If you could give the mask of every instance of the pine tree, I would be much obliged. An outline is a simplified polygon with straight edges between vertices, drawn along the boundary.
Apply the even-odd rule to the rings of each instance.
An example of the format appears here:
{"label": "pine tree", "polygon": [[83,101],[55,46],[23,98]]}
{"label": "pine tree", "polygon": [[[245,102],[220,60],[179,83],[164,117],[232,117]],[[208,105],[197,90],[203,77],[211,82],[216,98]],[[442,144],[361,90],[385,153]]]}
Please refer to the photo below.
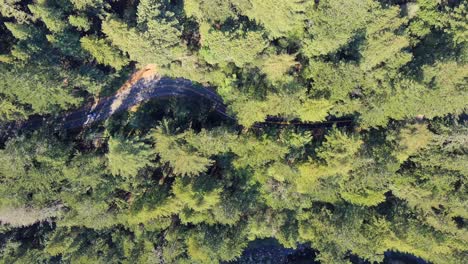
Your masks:
{"label": "pine tree", "polygon": [[163,163],[168,163],[171,167],[175,175],[188,176],[196,176],[202,173],[206,172],[207,168],[213,163],[213,160],[203,156],[182,143],[181,136],[170,134],[170,130],[168,127],[167,123],[164,123],[154,131],[152,136],[155,143],[155,150]]}
{"label": "pine tree", "polygon": [[91,28],[91,23],[87,17],[85,16],[78,16],[72,15],[68,17],[69,24],[81,31],[89,31]]}
{"label": "pine tree", "polygon": [[279,55],[272,55],[265,58],[261,63],[260,69],[267,77],[272,83],[288,80],[289,79],[287,74],[290,69],[296,64],[295,58],[293,55],[285,54],[281,54]]}
{"label": "pine tree", "polygon": [[5,17],[14,18],[18,23],[23,24],[28,23],[34,20],[34,17],[24,10],[21,10],[21,7],[19,3],[22,1],[18,0],[1,0],[0,3],[0,14]]}
{"label": "pine tree", "polygon": [[123,67],[128,64],[127,58],[123,56],[119,50],[110,45],[103,39],[99,39],[95,37],[91,37],[87,36],[80,39],[81,44],[82,48],[90,53],[98,62],[103,64],[108,65],[114,68],[118,71]]}
{"label": "pine tree", "polygon": [[313,195],[313,199],[326,202],[335,202],[339,201],[340,185],[350,178],[350,171],[357,165],[358,153],[363,143],[358,137],[344,133],[337,129],[333,129],[326,137],[326,140],[319,149],[316,150],[318,159],[309,161],[299,165],[299,174],[295,181],[299,193]]}
{"label": "pine tree", "polygon": [[309,20],[307,32],[310,37],[304,40],[304,45],[301,51],[308,57],[318,56],[336,52],[349,43],[358,35],[359,31],[365,28],[366,23],[370,17],[368,10],[377,6],[372,0],[354,0],[350,1],[344,0],[335,1],[331,0],[321,1],[315,8],[310,8],[306,15]]}
{"label": "pine tree", "polygon": [[201,176],[196,178],[178,177],[172,187],[172,190],[179,205],[182,209],[179,215],[183,223],[199,224],[203,222],[214,224],[216,223],[211,211],[212,210],[221,203],[221,195],[222,189],[218,187],[214,181],[208,176]]}
{"label": "pine tree", "polygon": [[179,45],[180,32],[171,25],[162,21],[151,21],[148,25],[148,31],[144,33],[139,32],[137,29],[128,27],[125,23],[116,19],[110,19],[103,21],[102,30],[105,33],[112,44],[128,54],[131,60],[136,61],[144,65],[154,63],[158,65],[166,65],[180,56],[181,52]]}
{"label": "pine tree", "polygon": [[247,245],[245,238],[246,233],[242,225],[240,226],[232,227],[219,225],[209,226],[203,225],[199,228],[192,230],[186,240],[187,247],[187,251],[192,260],[202,263],[219,263],[222,261],[228,261],[233,260],[242,253],[242,251]]}
{"label": "pine tree", "polygon": [[232,3],[240,12],[248,17],[252,20],[264,26],[269,35],[273,39],[283,37],[297,37],[302,36],[306,18],[305,14],[306,10],[311,9],[310,5],[311,1],[299,1],[295,0],[291,1],[285,0],[250,0],[246,1],[232,1]]}
{"label": "pine tree", "polygon": [[202,22],[207,21],[211,23],[217,23],[215,22],[224,23],[228,19],[232,17],[236,18],[236,14],[232,8],[233,1],[213,0],[189,0],[184,2],[184,10],[187,16],[196,18],[198,21]]}
{"label": "pine tree", "polygon": [[224,66],[228,63],[233,62],[236,66],[241,67],[246,64],[254,62],[255,58],[266,48],[267,44],[260,32],[250,31],[245,32],[238,30],[232,33],[228,33],[216,30],[212,28],[207,24],[200,25],[201,43],[202,47],[199,54],[210,64]]}
{"label": "pine tree", "polygon": [[466,163],[466,148],[464,143],[466,139],[465,127],[455,126],[446,134],[435,137],[433,141],[424,149],[413,155],[410,159],[415,165],[414,170],[406,169],[402,169],[392,187],[392,192],[398,197],[405,200],[410,208],[415,211],[422,211],[421,220],[433,228],[441,232],[449,234],[463,241],[467,232],[454,221],[457,217],[463,218],[467,218],[463,203],[463,192],[467,189],[463,183],[468,171],[465,166],[461,165]]}
{"label": "pine tree", "polygon": [[120,136],[119,136],[109,138],[109,152],[107,155],[108,161],[108,165],[110,170],[113,175],[120,175],[124,177],[134,177],[137,175],[138,171],[151,164],[151,161],[153,153],[150,146],[146,145],[144,142],[138,141],[138,139],[131,140],[127,140]]}
{"label": "pine tree", "polygon": [[0,177],[3,183],[0,189],[3,198],[0,207],[20,207],[33,206],[40,209],[46,207],[59,198],[58,190],[53,187],[66,179],[61,170],[68,160],[70,153],[70,147],[60,142],[54,138],[42,137],[37,134],[29,138],[21,137],[16,138],[8,142],[5,148],[0,151],[0,158],[2,161],[0,167]]}
{"label": "pine tree", "polygon": [[30,114],[36,113],[43,114],[52,112],[59,109],[66,109],[79,104],[80,100],[71,95],[71,91],[66,87],[61,76],[56,75],[53,69],[32,65],[23,68],[17,67],[2,67],[0,73],[0,93],[4,95],[12,103],[16,106],[18,112]]}
{"label": "pine tree", "polygon": [[322,94],[332,102],[337,102],[341,101],[345,102],[349,101],[351,93],[357,93],[359,88],[362,86],[367,86],[365,78],[363,73],[356,64],[352,63],[338,62],[340,63],[334,63],[319,61],[312,61],[304,72],[304,77],[313,80],[312,89],[313,93],[320,95]]}
{"label": "pine tree", "polygon": [[359,52],[362,57],[360,67],[367,72],[376,67],[384,65],[384,66],[390,68],[386,70],[388,71],[399,68],[411,60],[411,56],[409,53],[401,51],[409,46],[409,39],[396,32],[407,22],[405,18],[400,17],[400,10],[396,7],[386,9],[376,9],[372,15],[373,21],[366,28],[366,40],[363,45],[363,49]]}
{"label": "pine tree", "polygon": [[404,162],[407,158],[416,153],[421,149],[425,147],[431,140],[433,136],[431,132],[427,129],[426,125],[422,124],[416,124],[412,125],[409,125],[402,128],[398,137],[395,141],[397,142],[398,146],[395,155],[400,163]]}
{"label": "pine tree", "polygon": [[37,3],[39,4],[32,4],[27,7],[31,10],[36,19],[40,19],[46,25],[47,29],[54,33],[62,32],[66,29],[67,25],[65,21],[63,13],[61,10],[49,7],[43,4]]}

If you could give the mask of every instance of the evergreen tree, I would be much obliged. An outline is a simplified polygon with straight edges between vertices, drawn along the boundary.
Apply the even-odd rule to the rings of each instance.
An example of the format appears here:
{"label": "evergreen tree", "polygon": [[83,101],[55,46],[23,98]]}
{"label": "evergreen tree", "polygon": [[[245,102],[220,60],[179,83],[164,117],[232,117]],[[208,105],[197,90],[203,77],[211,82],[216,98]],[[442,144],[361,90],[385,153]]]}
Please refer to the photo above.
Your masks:
{"label": "evergreen tree", "polygon": [[372,22],[366,28],[366,40],[364,41],[363,48],[360,54],[362,58],[360,66],[363,70],[368,71],[378,66],[383,65],[391,69],[385,70],[390,73],[392,69],[397,69],[411,60],[411,56],[409,53],[401,51],[409,46],[409,40],[408,38],[397,33],[400,28],[406,21],[405,19],[400,17],[400,10],[396,7],[385,9],[378,9],[372,13]]}
{"label": "evergreen tree", "polygon": [[[0,263],[222,263],[237,260],[246,249],[262,243],[260,239],[274,240],[286,248],[311,247],[320,263],[392,262],[392,251],[413,255],[435,264],[467,262],[467,121],[467,0],[434,1],[368,0],[192,0],[180,1],[158,0],[122,1],[81,0],[0,1],[0,188]],[[131,91],[121,105],[155,97],[86,127],[61,130],[61,115],[81,116],[105,110],[115,90],[119,94]],[[119,89],[134,69],[156,63],[157,72],[145,72],[163,77],[150,83]],[[281,259],[246,260],[244,255],[238,262],[281,262]],[[137,73],[126,84],[140,84]],[[223,104],[213,99],[215,92],[223,98]],[[337,118],[346,120],[330,127]],[[35,128],[40,118],[45,126]],[[14,125],[22,130],[10,132]]]}
{"label": "evergreen tree", "polygon": [[171,166],[175,175],[196,176],[206,171],[207,169],[214,161],[199,154],[191,148],[180,143],[182,136],[174,135],[170,134],[170,130],[167,123],[164,123],[154,131],[153,136],[155,143],[155,150],[162,162],[167,163]]}
{"label": "evergreen tree", "polygon": [[113,47],[107,43],[104,39],[100,39],[93,37],[83,37],[80,41],[83,49],[87,51],[100,63],[111,66],[117,70],[119,70],[123,67],[128,64],[127,59],[123,56],[119,50]]}
{"label": "evergreen tree", "polygon": [[183,49],[180,45],[180,31],[173,27],[173,24],[162,21],[157,21],[153,20],[148,23],[148,31],[141,33],[137,29],[128,27],[124,22],[112,18],[102,22],[102,30],[107,36],[111,43],[128,54],[131,60],[136,61],[144,65],[153,63],[159,65],[166,65],[182,55]]}
{"label": "evergreen tree", "polygon": [[130,141],[131,140],[126,140],[119,136],[115,137],[111,137],[108,142],[109,148],[109,152],[107,155],[109,166],[110,172],[114,175],[120,175],[124,177],[135,177],[139,170],[151,164],[151,158],[153,154],[149,146],[142,142],[137,139]]}
{"label": "evergreen tree", "polygon": [[330,0],[322,1],[313,8],[309,8],[307,13],[308,23],[307,32],[310,37],[304,40],[304,45],[302,49],[304,54],[309,57],[324,55],[336,52],[341,48],[351,42],[361,30],[365,28],[366,23],[370,17],[368,11],[372,8],[376,8],[376,4],[371,0],[363,0],[365,1],[355,0],[350,1],[342,0],[336,1]]}
{"label": "evergreen tree", "polygon": [[202,48],[200,54],[209,64],[225,66],[226,64],[231,62],[240,68],[246,64],[254,62],[255,58],[264,50],[267,45],[260,32],[250,31],[244,32],[239,30],[229,33],[224,32],[213,29],[207,24],[202,24],[200,27],[201,41]]}
{"label": "evergreen tree", "polygon": [[[71,89],[67,88],[66,84],[61,76],[57,76],[50,68],[27,66],[23,68],[15,67],[7,67],[0,65],[1,68],[0,73],[0,92],[6,100],[7,104],[14,105],[13,112],[16,116],[20,115],[37,113],[42,114],[51,112],[58,109],[66,109],[79,104],[79,98],[75,98],[71,93]],[[12,109],[11,105],[9,108]]]}
{"label": "evergreen tree", "polygon": [[184,10],[187,16],[196,18],[199,22],[207,21],[213,23],[219,22],[224,23],[228,19],[232,17],[237,17],[232,7],[235,2],[231,1],[213,0],[189,0],[184,2]]}
{"label": "evergreen tree", "polygon": [[68,17],[69,24],[77,28],[78,30],[83,31],[89,31],[91,28],[91,23],[87,17],[85,16],[78,16],[72,15]]}
{"label": "evergreen tree", "polygon": [[21,9],[20,0],[1,0],[0,5],[0,14],[5,17],[13,18],[19,23],[24,24],[22,23],[27,23],[34,19],[33,16],[26,11]]}
{"label": "evergreen tree", "polygon": [[295,59],[293,55],[285,54],[281,54],[279,55],[275,55],[269,56],[262,61],[260,68],[263,73],[266,74],[267,78],[273,83],[288,80],[288,72],[296,63]]}
{"label": "evergreen tree", "polygon": [[306,18],[305,14],[306,10],[311,9],[310,5],[311,1],[305,1],[269,0],[247,0],[245,1],[232,1],[234,6],[239,9],[241,13],[247,16],[252,20],[264,26],[266,30],[271,38],[288,37],[298,37],[302,35]]}

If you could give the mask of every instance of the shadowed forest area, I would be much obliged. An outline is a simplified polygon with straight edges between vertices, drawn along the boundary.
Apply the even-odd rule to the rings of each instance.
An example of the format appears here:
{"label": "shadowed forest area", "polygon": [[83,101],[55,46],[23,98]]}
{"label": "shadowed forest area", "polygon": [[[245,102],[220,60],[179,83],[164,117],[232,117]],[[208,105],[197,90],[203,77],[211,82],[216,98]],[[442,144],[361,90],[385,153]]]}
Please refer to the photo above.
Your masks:
{"label": "shadowed forest area", "polygon": [[[393,252],[440,264],[465,264],[468,258],[468,117],[468,2],[464,0],[0,0],[0,126],[47,116],[54,120],[34,129],[23,129],[0,140],[0,263],[264,263],[275,263],[283,259],[239,258],[243,253],[263,254],[262,241],[277,241],[283,248],[297,248],[310,252],[309,259],[297,255],[286,260],[301,259],[299,263],[380,263]],[[62,129],[59,117],[114,94],[136,71],[150,66],[160,76],[190,80],[197,87],[209,87],[223,99],[228,117],[217,112],[213,102],[202,96],[168,97],[147,101],[101,121],[73,129]],[[330,124],[329,120],[347,120],[346,125]]]}

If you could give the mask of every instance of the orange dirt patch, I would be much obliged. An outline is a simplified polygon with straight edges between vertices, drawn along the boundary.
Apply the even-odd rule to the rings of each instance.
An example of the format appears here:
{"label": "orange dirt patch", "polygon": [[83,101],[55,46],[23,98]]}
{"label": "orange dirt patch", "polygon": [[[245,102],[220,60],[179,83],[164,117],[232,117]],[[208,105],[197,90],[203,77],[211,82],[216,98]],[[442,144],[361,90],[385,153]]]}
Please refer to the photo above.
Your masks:
{"label": "orange dirt patch", "polygon": [[140,105],[138,104],[133,106],[129,109],[130,112],[134,112],[138,111],[138,109]]}
{"label": "orange dirt patch", "polygon": [[160,77],[158,73],[157,72],[157,66],[154,64],[148,64],[143,68],[137,71],[121,86],[117,92],[117,94],[121,93],[131,87],[140,80],[143,79],[147,81]]}
{"label": "orange dirt patch", "polygon": [[[112,102],[111,111],[113,112],[121,106],[124,100],[131,92],[131,87],[135,85],[138,81],[143,80],[146,82],[152,80],[160,78],[160,76],[157,72],[157,68],[155,64],[148,64],[143,68],[134,73],[129,79],[116,93]],[[136,111],[138,105],[134,106],[132,111]]]}

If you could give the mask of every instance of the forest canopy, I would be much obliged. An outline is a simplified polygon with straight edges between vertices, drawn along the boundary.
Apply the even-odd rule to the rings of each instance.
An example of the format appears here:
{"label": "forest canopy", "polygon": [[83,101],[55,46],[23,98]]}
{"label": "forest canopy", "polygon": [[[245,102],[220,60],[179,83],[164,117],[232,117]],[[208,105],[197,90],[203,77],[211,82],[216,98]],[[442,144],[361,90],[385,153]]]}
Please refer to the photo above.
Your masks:
{"label": "forest canopy", "polygon": [[160,76],[189,79],[195,87],[208,87],[222,97],[227,111],[221,116],[210,101],[197,96],[149,100],[103,121],[77,129],[65,130],[56,121],[0,138],[0,263],[220,263],[238,260],[250,242],[271,237],[288,249],[304,245],[313,248],[320,263],[350,263],[357,258],[371,263],[384,261],[384,253],[390,251],[412,254],[432,263],[463,264],[468,258],[468,1],[462,0],[99,0],[0,0],[0,129],[40,117],[60,117],[115,93],[135,71],[152,64]]}

